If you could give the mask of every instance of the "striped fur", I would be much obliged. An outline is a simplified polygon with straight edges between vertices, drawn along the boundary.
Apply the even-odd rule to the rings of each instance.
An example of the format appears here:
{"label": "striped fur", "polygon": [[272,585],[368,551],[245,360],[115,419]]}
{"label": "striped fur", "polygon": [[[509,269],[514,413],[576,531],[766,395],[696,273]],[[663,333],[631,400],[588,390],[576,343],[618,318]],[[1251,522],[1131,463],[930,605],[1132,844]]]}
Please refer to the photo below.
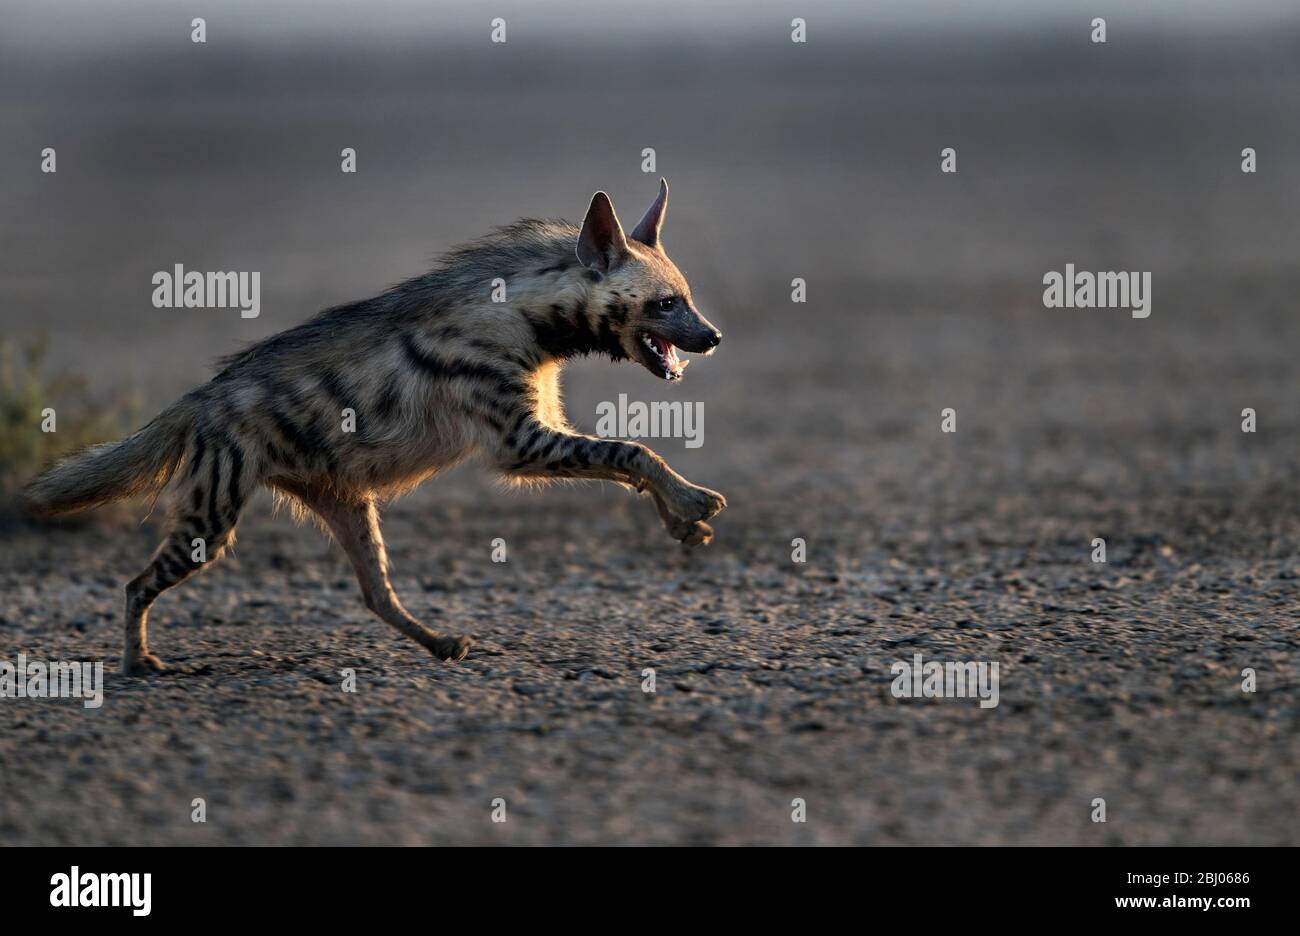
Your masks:
{"label": "striped fur", "polygon": [[[688,285],[658,243],[668,189],[662,185],[659,198],[628,240],[603,193],[596,195],[582,229],[563,222],[521,221],[449,254],[435,269],[371,299],[329,309],[309,321],[232,355],[214,380],[185,396],[142,430],[120,442],[77,453],[32,482],[23,493],[29,508],[46,514],[85,509],[122,497],[171,488],[171,529],[147,568],[126,586],[126,672],[160,671],[164,665],[147,648],[146,617],[154,598],[220,555],[231,541],[242,509],[255,490],[265,485],[317,516],[344,548],[356,569],[366,606],[445,661],[463,658],[473,640],[430,630],[406,613],[390,586],[375,502],[405,492],[444,469],[475,455],[509,480],[604,479],[649,492],[670,534],[691,545],[707,542],[712,533],[705,521],[726,506],[721,495],[689,483],[640,443],[597,439],[575,433],[564,420],[559,391],[561,365],[571,357],[593,354],[636,361],[661,377],[674,378],[646,336],[689,351],[710,352],[720,335],[694,308]],[[492,281],[505,280],[507,302],[492,302]],[[196,562],[195,541],[202,541],[206,553]]]}

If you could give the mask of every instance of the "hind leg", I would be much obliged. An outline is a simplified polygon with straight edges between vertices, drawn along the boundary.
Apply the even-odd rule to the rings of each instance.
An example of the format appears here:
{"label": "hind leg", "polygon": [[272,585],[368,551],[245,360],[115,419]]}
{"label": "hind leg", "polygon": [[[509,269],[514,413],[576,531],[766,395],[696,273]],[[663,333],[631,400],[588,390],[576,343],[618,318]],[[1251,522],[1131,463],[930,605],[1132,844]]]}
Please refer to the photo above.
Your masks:
{"label": "hind leg", "polygon": [[243,459],[239,449],[232,447],[224,450],[209,450],[206,458],[200,448],[179,488],[170,531],[156,551],[148,567],[126,586],[124,647],[122,669],[127,675],[141,675],[165,670],[163,662],[148,650],[147,619],[150,606],[163,591],[180,583],[220,556],[233,539],[238,516],[248,493],[244,485]]}
{"label": "hind leg", "polygon": [[371,498],[344,499],[324,491],[290,490],[323,519],[336,540],[344,550],[355,570],[367,608],[404,635],[416,641],[441,660],[453,662],[464,658],[475,641],[470,637],[443,634],[424,625],[406,611],[392,588],[388,575],[386,553],[378,522],[378,512]]}

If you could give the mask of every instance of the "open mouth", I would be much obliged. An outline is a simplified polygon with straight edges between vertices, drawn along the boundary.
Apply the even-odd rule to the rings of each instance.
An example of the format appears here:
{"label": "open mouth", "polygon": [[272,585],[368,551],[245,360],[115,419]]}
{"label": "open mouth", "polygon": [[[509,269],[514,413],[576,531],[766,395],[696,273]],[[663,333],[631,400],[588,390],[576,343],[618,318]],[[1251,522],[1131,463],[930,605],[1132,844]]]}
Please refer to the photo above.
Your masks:
{"label": "open mouth", "polygon": [[670,342],[662,338],[642,332],[639,337],[644,345],[652,354],[661,369],[661,375],[665,380],[673,381],[681,379],[685,367],[689,364],[689,360],[680,360],[678,356],[678,349]]}

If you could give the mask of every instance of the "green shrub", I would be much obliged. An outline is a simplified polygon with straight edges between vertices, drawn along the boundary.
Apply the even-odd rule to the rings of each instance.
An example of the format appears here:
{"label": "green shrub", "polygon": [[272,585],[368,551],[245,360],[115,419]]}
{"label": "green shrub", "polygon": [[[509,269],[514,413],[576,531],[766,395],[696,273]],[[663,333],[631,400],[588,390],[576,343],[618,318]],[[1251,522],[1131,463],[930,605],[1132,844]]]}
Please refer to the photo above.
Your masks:
{"label": "green shrub", "polygon": [[[83,446],[118,438],[128,433],[139,415],[140,403],[121,394],[107,403],[100,402],[91,394],[86,377],[64,371],[46,376],[44,363],[48,345],[47,336],[29,342],[18,352],[13,341],[0,338],[0,496],[9,499],[22,485],[59,456]],[[54,410],[55,432],[42,431],[46,409]]]}

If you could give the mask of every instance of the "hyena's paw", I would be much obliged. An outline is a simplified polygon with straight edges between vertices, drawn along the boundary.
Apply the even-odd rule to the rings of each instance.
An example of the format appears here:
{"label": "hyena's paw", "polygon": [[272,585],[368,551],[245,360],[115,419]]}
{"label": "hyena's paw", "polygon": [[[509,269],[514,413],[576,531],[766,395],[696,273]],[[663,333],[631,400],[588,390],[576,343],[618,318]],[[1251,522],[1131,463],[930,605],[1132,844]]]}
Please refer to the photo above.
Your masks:
{"label": "hyena's paw", "polygon": [[726,499],[720,494],[704,487],[689,487],[672,505],[672,512],[686,522],[698,522],[708,520],[723,510],[727,505]]}
{"label": "hyena's paw", "polygon": [[426,644],[426,648],[437,658],[446,662],[457,662],[464,659],[475,642],[473,637],[467,636],[446,635],[434,638]]}
{"label": "hyena's paw", "polygon": [[708,524],[698,521],[685,522],[681,521],[674,521],[669,527],[670,534],[685,545],[692,546],[706,545],[711,541],[714,531]]}
{"label": "hyena's paw", "polygon": [[153,654],[147,653],[123,657],[122,670],[125,675],[132,676],[146,676],[165,672],[167,668],[160,658]]}

